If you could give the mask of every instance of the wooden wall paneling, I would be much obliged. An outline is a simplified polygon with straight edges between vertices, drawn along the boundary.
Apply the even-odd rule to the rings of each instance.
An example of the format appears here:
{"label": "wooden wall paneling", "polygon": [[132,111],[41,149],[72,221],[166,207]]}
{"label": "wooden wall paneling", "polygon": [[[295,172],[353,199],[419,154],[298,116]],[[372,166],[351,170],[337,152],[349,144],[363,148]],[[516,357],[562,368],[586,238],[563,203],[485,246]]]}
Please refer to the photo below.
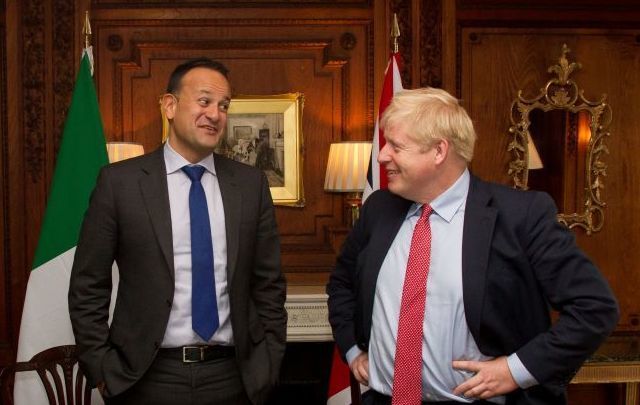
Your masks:
{"label": "wooden wall paneling", "polygon": [[304,149],[303,173],[306,204],[303,208],[277,207],[276,213],[282,238],[283,262],[289,282],[323,284],[335,261],[335,252],[326,228],[341,225],[344,221],[342,196],[323,192],[324,171],[330,143],[335,141],[369,139],[372,133],[373,77],[372,17],[368,11],[359,18],[318,20],[306,18],[274,19],[185,19],[119,20],[112,9],[107,19],[99,12],[94,13],[94,32],[98,65],[96,78],[107,138],[143,142],[146,151],[159,146],[161,125],[157,100],[164,90],[168,76],[175,65],[188,58],[204,55],[223,61],[230,69],[232,86],[236,94],[275,94],[300,91],[306,95],[303,122]]}
{"label": "wooden wall paneling", "polygon": [[5,11],[6,41],[3,45],[6,53],[2,59],[6,74],[6,97],[12,101],[6,104],[7,131],[2,144],[4,161],[3,166],[6,171],[1,179],[5,194],[3,200],[4,204],[3,211],[5,221],[3,229],[4,239],[3,249],[5,255],[3,263],[6,274],[5,279],[7,283],[5,289],[7,306],[5,311],[7,323],[0,353],[0,359],[4,365],[14,360],[24,293],[28,272],[26,268],[25,242],[25,188],[23,184],[26,178],[25,169],[24,143],[22,129],[22,89],[21,85],[22,67],[20,62],[22,41],[19,35],[20,20],[19,15],[20,5],[16,2],[9,2]]}
{"label": "wooden wall paneling", "polygon": [[510,105],[520,88],[525,96],[535,96],[550,77],[546,69],[557,62],[562,44],[566,42],[570,49],[569,60],[581,62],[584,67],[573,76],[579,86],[585,90],[585,98],[594,100],[606,93],[613,112],[613,121],[610,126],[611,136],[605,141],[611,153],[603,159],[608,166],[604,195],[606,203],[604,228],[599,232],[587,237],[580,229],[575,231],[578,243],[596,263],[609,281],[620,303],[621,315],[618,332],[640,333],[640,303],[637,299],[636,287],[640,282],[640,254],[636,247],[640,244],[640,235],[635,224],[640,220],[640,208],[637,204],[640,186],[636,180],[640,174],[640,165],[635,152],[640,149],[640,107],[635,101],[640,95],[640,47],[638,43],[638,30],[571,30],[495,29],[470,27],[462,29],[461,41],[462,79],[462,94],[463,102],[475,123],[479,138],[472,168],[475,173],[487,179],[511,185],[506,166],[511,155],[507,151]]}
{"label": "wooden wall paneling", "polygon": [[541,29],[566,27],[581,28],[636,28],[640,19],[640,4],[635,0],[614,0],[605,2],[601,0],[544,0],[533,2],[526,0],[456,0],[457,18],[459,23],[466,26],[503,27],[511,27],[515,28],[528,27]]}
{"label": "wooden wall paneling", "polygon": [[[252,0],[219,0],[215,3],[230,3],[235,6],[242,6],[243,4],[254,5],[259,1],[264,7],[290,5],[297,7],[308,5],[321,5],[337,4],[341,6],[367,6],[374,0],[333,0],[329,1],[325,0],[286,0],[272,1],[264,0],[260,1]],[[128,7],[174,7],[178,5],[182,7],[196,7],[208,3],[212,3],[212,0],[144,0],[133,2],[130,0],[92,0],[92,3],[97,6],[118,6],[123,8]]]}
{"label": "wooden wall paneling", "polygon": [[9,355],[11,351],[11,331],[10,322],[11,318],[10,285],[10,275],[8,263],[8,229],[7,212],[8,185],[7,176],[8,170],[7,165],[8,161],[7,114],[6,102],[7,96],[6,67],[6,15],[4,2],[0,0],[0,59],[1,63],[0,68],[0,214],[0,247],[0,353],[0,366],[9,362]]}
{"label": "wooden wall paneling", "polygon": [[442,88],[454,95],[458,96],[456,85],[458,68],[457,64],[456,53],[458,41],[457,34],[456,9],[456,2],[444,0],[442,8]]}
{"label": "wooden wall paneling", "polygon": [[[3,200],[4,274],[7,308],[3,311],[6,321],[0,346],[4,347],[6,337],[12,349],[17,342],[24,295],[43,215],[59,142],[74,80],[73,57],[74,0],[29,0],[21,2],[8,2],[3,21],[6,25],[6,37],[3,43],[3,96],[11,102],[3,105],[5,133],[2,144],[3,165],[2,188],[4,193]],[[13,349],[6,351],[0,348],[0,358],[14,358]]]}

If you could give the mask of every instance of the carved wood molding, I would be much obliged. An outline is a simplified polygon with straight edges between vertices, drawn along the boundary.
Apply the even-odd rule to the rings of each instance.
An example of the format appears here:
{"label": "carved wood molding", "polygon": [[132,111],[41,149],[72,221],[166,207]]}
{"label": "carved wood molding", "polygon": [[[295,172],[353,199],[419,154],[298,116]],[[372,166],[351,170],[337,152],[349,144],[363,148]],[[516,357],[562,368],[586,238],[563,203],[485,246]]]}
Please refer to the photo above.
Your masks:
{"label": "carved wood molding", "polygon": [[368,19],[354,18],[334,18],[328,19],[320,18],[316,19],[312,18],[272,18],[266,19],[244,18],[229,18],[225,19],[217,18],[208,18],[204,17],[200,19],[187,18],[183,19],[153,19],[137,20],[127,19],[93,20],[94,32],[99,32],[101,28],[118,27],[118,28],[135,27],[190,28],[227,27],[242,27],[247,26],[274,27],[304,26],[311,27],[316,26],[372,26],[372,21]]}
{"label": "carved wood molding", "polygon": [[40,181],[44,170],[45,148],[45,101],[45,11],[44,2],[37,0],[25,0],[23,4],[22,27],[23,54],[22,63],[24,100],[23,105],[23,127],[25,143],[25,159],[27,171],[32,182],[36,183]]}
{"label": "carved wood molding", "polygon": [[[206,0],[197,1],[191,0],[174,0],[170,1],[164,0],[151,0],[141,1],[136,4],[135,2],[126,3],[122,0],[92,0],[92,4],[102,7],[132,8],[153,7],[201,7],[206,6]],[[306,5],[316,7],[335,7],[336,3],[342,6],[350,6],[367,7],[371,5],[372,0],[335,0],[331,1],[323,0],[278,0],[280,1],[261,2],[260,7],[279,7],[286,6],[298,8]],[[256,0],[218,0],[216,7],[224,6],[243,7],[251,7],[255,6]]]}
{"label": "carved wood molding", "polygon": [[74,84],[74,57],[73,53],[74,47],[74,0],[54,0],[53,5],[53,94],[54,127],[54,149],[56,157],[59,146]]}
{"label": "carved wood molding", "polygon": [[[24,103],[23,114],[26,166],[32,182],[37,183],[43,179],[47,147],[53,146],[54,150],[53,157],[57,153],[74,81],[74,58],[73,54],[74,32],[74,0],[57,0],[52,3],[52,14],[47,14],[44,0],[27,0],[23,3],[22,26],[23,53],[22,64]],[[47,89],[52,90],[52,125],[47,125],[49,117],[47,102]],[[53,145],[47,145],[47,131],[53,127]],[[52,77],[47,76],[48,59],[51,59]],[[46,31],[48,18],[52,22],[50,35]],[[51,41],[51,55],[47,54],[48,41]]]}
{"label": "carved wood molding", "polygon": [[[7,66],[5,62],[0,67],[0,162],[1,166],[0,171],[1,184],[0,196],[2,200],[0,204],[1,213],[0,224],[2,231],[0,242],[2,246],[0,270],[2,298],[0,304],[0,317],[3,321],[0,336],[0,358],[9,357],[8,353],[2,354],[3,351],[9,352],[12,332],[11,323],[11,306],[13,295],[12,291],[10,257],[11,251],[9,241],[11,236],[9,226],[9,197],[10,193],[8,177],[9,169],[9,142],[8,131],[7,87]],[[6,32],[4,26],[0,26],[0,60],[6,61]]]}
{"label": "carved wood molding", "polygon": [[442,85],[442,0],[425,0],[421,9],[420,20],[420,87],[428,86],[440,88]]}

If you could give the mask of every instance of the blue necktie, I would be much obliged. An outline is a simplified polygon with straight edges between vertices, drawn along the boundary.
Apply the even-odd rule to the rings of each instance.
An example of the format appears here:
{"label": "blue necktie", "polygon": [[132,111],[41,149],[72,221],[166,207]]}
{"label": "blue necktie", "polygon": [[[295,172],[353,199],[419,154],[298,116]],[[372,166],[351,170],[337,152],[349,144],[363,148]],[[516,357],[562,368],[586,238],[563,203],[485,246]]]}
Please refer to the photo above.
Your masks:
{"label": "blue necktie", "polygon": [[219,326],[219,322],[215,290],[212,237],[206,198],[203,187],[200,180],[205,170],[203,166],[185,166],[181,168],[192,181],[189,194],[189,202],[191,237],[192,277],[192,328],[205,342],[210,339]]}

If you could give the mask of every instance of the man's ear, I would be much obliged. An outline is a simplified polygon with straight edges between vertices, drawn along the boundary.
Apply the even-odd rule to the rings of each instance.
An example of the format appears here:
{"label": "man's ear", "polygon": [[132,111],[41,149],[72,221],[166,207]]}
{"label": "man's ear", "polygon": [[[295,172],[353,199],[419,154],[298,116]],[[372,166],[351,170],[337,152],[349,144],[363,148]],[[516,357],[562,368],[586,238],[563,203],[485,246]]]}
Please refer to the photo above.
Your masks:
{"label": "man's ear", "polygon": [[161,98],[161,107],[163,111],[166,118],[170,120],[175,116],[175,110],[177,106],[177,100],[176,96],[170,93],[165,93]]}
{"label": "man's ear", "polygon": [[440,139],[433,146],[436,152],[434,156],[435,158],[436,164],[438,164],[444,162],[448,156],[449,150],[450,144],[449,146],[449,141],[445,139]]}

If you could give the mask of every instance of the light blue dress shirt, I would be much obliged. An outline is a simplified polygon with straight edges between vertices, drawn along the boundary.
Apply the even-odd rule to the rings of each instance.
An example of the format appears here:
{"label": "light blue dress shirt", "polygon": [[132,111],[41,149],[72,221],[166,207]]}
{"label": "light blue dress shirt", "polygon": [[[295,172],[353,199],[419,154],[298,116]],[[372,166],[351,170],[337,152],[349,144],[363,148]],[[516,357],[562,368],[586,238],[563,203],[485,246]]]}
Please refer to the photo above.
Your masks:
{"label": "light blue dress shirt", "polygon": [[[422,372],[425,401],[447,401],[472,402],[473,400],[453,394],[454,388],[473,375],[469,372],[453,370],[452,360],[470,360],[481,361],[493,359],[480,352],[470,332],[465,318],[462,282],[462,242],[465,208],[470,179],[470,173],[466,169],[456,182],[430,204],[433,210],[429,220],[432,234],[430,268],[427,281],[427,294],[423,327]],[[398,323],[404,279],[414,227],[422,211],[422,205],[414,203],[408,211],[405,219],[389,250],[381,267],[377,280],[372,319],[372,327],[369,348],[369,386],[376,391],[388,395],[392,393],[393,372]],[[508,359],[509,366],[515,380],[521,387],[526,388],[537,383],[514,353]],[[349,363],[361,352],[355,345],[346,355]],[[493,403],[505,404],[505,396],[490,398]]]}
{"label": "light blue dress shirt", "polygon": [[167,140],[164,147],[164,157],[167,174],[167,182],[171,216],[175,277],[174,297],[167,326],[161,347],[175,347],[208,343],[213,344],[231,345],[234,341],[231,325],[227,273],[227,257],[226,230],[223,203],[215,168],[213,155],[208,156],[197,164],[206,168],[201,181],[205,192],[211,225],[214,255],[214,272],[217,304],[220,326],[208,342],[204,342],[192,329],[191,310],[191,242],[189,204],[189,192],[192,182],[180,168],[192,164],[175,151]]}

